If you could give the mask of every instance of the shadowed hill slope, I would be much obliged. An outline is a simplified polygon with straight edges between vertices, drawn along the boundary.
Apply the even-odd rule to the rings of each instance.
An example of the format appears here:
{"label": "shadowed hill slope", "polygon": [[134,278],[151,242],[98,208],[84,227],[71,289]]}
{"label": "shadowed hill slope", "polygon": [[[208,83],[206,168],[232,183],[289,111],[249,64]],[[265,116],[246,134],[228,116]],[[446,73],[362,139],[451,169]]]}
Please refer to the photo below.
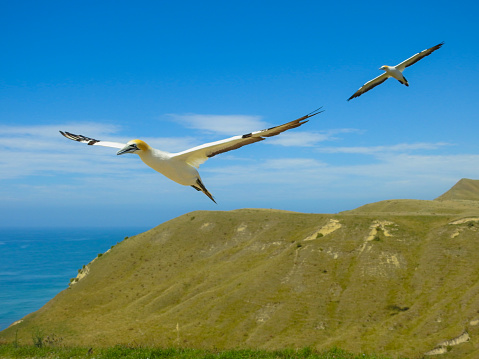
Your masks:
{"label": "shadowed hill slope", "polygon": [[448,351],[447,358],[477,358],[479,353],[479,207],[453,202],[396,200],[379,202],[356,210],[337,214],[307,214],[279,211],[246,209],[227,212],[201,211],[190,213],[164,223],[148,232],[126,239],[88,265],[80,279],[58,295],[38,311],[26,316],[23,321],[1,332],[0,339],[14,340],[16,333],[20,342],[31,343],[32,333],[39,329],[46,335],[56,334],[67,345],[113,345],[117,344],[196,347],[201,348],[236,348],[241,347],[269,349],[310,346],[320,349],[336,346],[355,352],[368,352],[418,357],[431,350]]}

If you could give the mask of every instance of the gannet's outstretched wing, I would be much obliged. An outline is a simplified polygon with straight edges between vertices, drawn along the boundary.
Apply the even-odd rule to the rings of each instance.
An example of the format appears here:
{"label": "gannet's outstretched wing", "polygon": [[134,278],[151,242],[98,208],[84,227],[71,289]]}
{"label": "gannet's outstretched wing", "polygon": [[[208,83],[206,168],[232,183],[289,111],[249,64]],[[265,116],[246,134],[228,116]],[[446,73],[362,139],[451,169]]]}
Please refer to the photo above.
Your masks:
{"label": "gannet's outstretched wing", "polygon": [[371,80],[366,83],[355,92],[348,100],[348,101],[354,98],[358,97],[364,93],[379,85],[385,81],[390,77],[387,73],[384,73],[379,76]]}
{"label": "gannet's outstretched wing", "polygon": [[395,66],[398,70],[402,72],[405,68],[410,66],[414,64],[423,58],[429,55],[433,52],[439,49],[445,43],[443,42],[430,48],[424,50],[416,54],[397,65]]}
{"label": "gannet's outstretched wing", "polygon": [[222,153],[237,149],[249,144],[263,140],[267,137],[275,136],[290,129],[298,127],[309,121],[307,119],[322,112],[320,108],[302,117],[284,124],[267,129],[233,137],[218,141],[204,144],[181,152],[172,154],[172,159],[176,159],[184,161],[197,168],[209,158]]}

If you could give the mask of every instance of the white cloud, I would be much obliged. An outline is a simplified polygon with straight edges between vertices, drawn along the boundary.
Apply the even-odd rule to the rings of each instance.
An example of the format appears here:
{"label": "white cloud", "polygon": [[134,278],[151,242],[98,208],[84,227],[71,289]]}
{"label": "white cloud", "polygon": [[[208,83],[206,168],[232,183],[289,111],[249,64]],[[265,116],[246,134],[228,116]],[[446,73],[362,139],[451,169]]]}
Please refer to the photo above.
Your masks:
{"label": "white cloud", "polygon": [[335,153],[358,154],[367,154],[371,155],[384,153],[388,152],[406,152],[418,150],[434,150],[442,147],[451,145],[452,144],[441,142],[436,143],[415,143],[411,144],[405,143],[387,146],[378,146],[346,147],[321,147],[317,149],[323,153]]}
{"label": "white cloud", "polygon": [[174,114],[169,114],[176,122],[180,123],[186,127],[219,134],[231,136],[235,135],[239,135],[264,129],[270,127],[266,122],[262,121],[260,116],[240,115],[219,115],[197,114],[186,114],[182,115]]}
{"label": "white cloud", "polygon": [[292,146],[301,147],[313,147],[319,143],[325,141],[329,140],[330,137],[327,134],[315,132],[296,131],[294,132],[289,132],[283,133],[276,137],[271,138],[265,143],[272,145],[279,145],[287,147],[294,147]]}
{"label": "white cloud", "polygon": [[271,159],[267,161],[263,164],[264,167],[270,169],[295,171],[297,169],[306,169],[317,168],[321,167],[326,166],[326,164],[315,159],[307,158],[280,158],[278,159]]}
{"label": "white cloud", "polygon": [[321,142],[330,141],[335,141],[339,139],[336,135],[343,133],[350,133],[354,132],[359,133],[362,131],[355,129],[336,129],[325,131],[318,132],[312,131],[300,131],[296,130],[289,132],[290,131],[280,134],[279,136],[268,139],[267,143],[274,145],[279,145],[287,147],[313,147],[317,145]]}
{"label": "white cloud", "polygon": [[26,136],[57,138],[60,130],[72,132],[76,132],[82,134],[87,132],[89,136],[94,136],[114,133],[119,131],[119,127],[115,125],[92,123],[86,122],[84,123],[69,123],[54,125],[40,125],[36,126],[32,125],[28,126],[12,126],[0,125],[0,135],[12,137],[19,136],[26,137]]}

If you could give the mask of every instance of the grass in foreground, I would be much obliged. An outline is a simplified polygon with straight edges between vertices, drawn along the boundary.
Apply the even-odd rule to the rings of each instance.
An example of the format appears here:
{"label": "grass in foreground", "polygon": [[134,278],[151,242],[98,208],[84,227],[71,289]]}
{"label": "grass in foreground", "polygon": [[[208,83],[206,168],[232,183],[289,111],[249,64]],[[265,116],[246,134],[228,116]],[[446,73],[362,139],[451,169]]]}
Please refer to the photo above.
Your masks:
{"label": "grass in foreground", "polygon": [[133,359],[152,359],[156,358],[189,359],[290,359],[388,359],[388,357],[375,355],[361,354],[353,354],[340,349],[335,348],[327,351],[321,352],[308,348],[298,350],[290,349],[274,351],[256,350],[230,350],[220,351],[172,348],[168,349],[158,348],[133,348],[122,346],[117,346],[109,348],[87,348],[49,347],[23,346],[16,346],[12,344],[0,344],[0,358],[36,358],[57,359],[67,358],[78,359],[82,358],[95,359],[114,359],[118,358]]}

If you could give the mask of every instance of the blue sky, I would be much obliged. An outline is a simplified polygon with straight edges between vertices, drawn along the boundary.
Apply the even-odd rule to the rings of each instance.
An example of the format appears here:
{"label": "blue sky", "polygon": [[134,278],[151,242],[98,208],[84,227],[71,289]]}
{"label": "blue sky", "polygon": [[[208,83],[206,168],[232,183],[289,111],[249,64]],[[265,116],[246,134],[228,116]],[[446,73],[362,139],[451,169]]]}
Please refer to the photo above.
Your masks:
{"label": "blue sky", "polygon": [[[228,210],[240,208],[273,208],[313,213],[334,213],[376,201],[395,198],[434,199],[464,177],[479,180],[479,158],[477,98],[479,91],[478,2],[403,1],[398,9],[385,2],[257,1],[61,1],[5,1],[0,4],[0,140],[3,148],[0,157],[0,226],[152,226],[193,210]],[[116,156],[114,149],[87,146],[64,139],[57,131],[64,130],[104,140],[123,141],[139,138],[158,148],[172,152],[294,120],[322,105],[326,111],[301,127],[262,142],[211,158],[199,168],[204,184],[216,198],[218,206],[194,189],[176,184],[145,166],[136,155]],[[346,101],[362,84],[380,74],[380,65],[395,65],[418,52],[444,41],[444,47],[404,71],[409,88],[391,79],[358,98]]]}

